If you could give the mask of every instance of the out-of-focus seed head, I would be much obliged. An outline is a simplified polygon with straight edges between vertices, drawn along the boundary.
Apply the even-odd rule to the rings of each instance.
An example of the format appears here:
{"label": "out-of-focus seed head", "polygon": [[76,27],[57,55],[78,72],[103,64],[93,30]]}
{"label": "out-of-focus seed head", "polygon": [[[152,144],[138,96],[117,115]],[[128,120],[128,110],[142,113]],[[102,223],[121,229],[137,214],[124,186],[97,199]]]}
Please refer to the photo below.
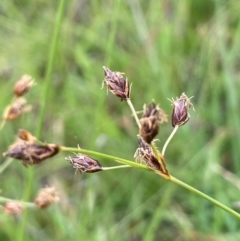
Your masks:
{"label": "out-of-focus seed head", "polygon": [[21,202],[17,201],[10,201],[6,203],[3,207],[3,212],[14,216],[20,216],[22,213],[24,207],[23,206]]}
{"label": "out-of-focus seed head", "polygon": [[102,171],[102,167],[99,161],[96,160],[92,158],[82,154],[76,154],[76,156],[72,157],[66,157],[65,159],[71,163],[73,167],[77,171],[89,173],[93,173],[95,172]]}
{"label": "out-of-focus seed head", "polygon": [[153,102],[148,105],[149,106],[144,105],[143,110],[142,118],[140,120],[141,127],[139,131],[139,133],[144,139],[147,143],[151,143],[155,136],[158,134],[160,125],[161,124],[165,122],[167,122],[167,116],[164,111],[160,108]]}
{"label": "out-of-focus seed head", "polygon": [[23,96],[24,94],[28,92],[29,88],[30,88],[34,85],[34,81],[31,76],[27,75],[23,75],[20,80],[17,81],[14,87],[14,92],[17,97]]}
{"label": "out-of-focus seed head", "polygon": [[[17,159],[21,160],[22,164],[27,167],[27,165],[30,165],[37,164],[48,158],[49,158],[55,155],[59,152],[59,146],[55,144],[50,144],[46,143],[42,144],[37,142],[37,139],[28,132],[21,130],[19,136],[13,144],[9,147],[8,151],[3,154],[4,156],[8,156]],[[28,136],[23,136],[26,135],[26,132]],[[28,138],[30,139],[25,139],[23,138]]]}
{"label": "out-of-focus seed head", "polygon": [[182,93],[180,97],[175,100],[174,99],[170,100],[173,106],[172,119],[172,125],[173,127],[177,126],[181,126],[187,123],[190,117],[189,112],[188,114],[188,110],[191,106],[192,107],[194,111],[194,107],[190,100],[192,97],[189,98],[185,93]]}
{"label": "out-of-focus seed head", "polygon": [[4,156],[8,156],[17,159],[21,160],[22,164],[25,166],[36,164],[38,164],[46,159],[51,157],[57,154],[59,150],[58,146],[54,144],[46,144],[42,145],[35,143],[31,143],[24,141],[19,141],[14,144],[10,146],[8,151],[4,153]]}
{"label": "out-of-focus seed head", "polygon": [[107,86],[108,90],[118,97],[122,100],[126,100],[130,98],[130,87],[128,82],[126,78],[126,81],[123,76],[124,73],[116,72],[112,71],[109,69],[107,67],[103,66],[105,77],[104,82],[103,80],[102,88],[105,84]]}
{"label": "out-of-focus seed head", "polygon": [[13,120],[17,118],[22,114],[26,112],[27,112],[31,111],[32,107],[30,105],[26,105],[26,99],[22,97],[18,97],[10,106],[7,106],[3,114],[3,119],[7,121],[9,120]]}
{"label": "out-of-focus seed head", "polygon": [[39,208],[45,208],[59,201],[59,197],[57,195],[54,187],[45,187],[47,188],[42,188],[39,192],[34,202]]}
{"label": "out-of-focus seed head", "polygon": [[151,168],[151,169],[160,171],[161,172],[166,174],[168,173],[165,166],[161,166],[161,165],[152,149],[152,148],[142,137],[138,135],[139,145],[139,146],[134,155],[134,159],[135,158],[137,162],[144,164]]}

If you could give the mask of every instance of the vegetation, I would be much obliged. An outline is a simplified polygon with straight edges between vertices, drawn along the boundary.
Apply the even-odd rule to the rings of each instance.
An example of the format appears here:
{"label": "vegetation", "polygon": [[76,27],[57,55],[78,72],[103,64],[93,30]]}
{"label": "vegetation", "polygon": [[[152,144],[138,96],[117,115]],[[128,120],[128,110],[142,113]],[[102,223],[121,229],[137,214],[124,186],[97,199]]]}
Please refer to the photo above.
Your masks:
{"label": "vegetation", "polygon": [[[2,111],[12,102],[14,84],[24,74],[31,75],[35,80],[36,84],[25,97],[33,109],[15,120],[6,122],[0,133],[0,152],[4,153],[13,142],[19,129],[26,129],[43,141],[70,147],[78,147],[103,153],[134,161],[133,156],[138,146],[137,134],[138,128],[126,103],[100,88],[104,77],[102,66],[125,73],[132,86],[131,99],[136,110],[141,110],[144,103],[148,104],[154,99],[169,116],[169,122],[161,125],[157,145],[161,149],[172,130],[171,121],[172,106],[168,98],[179,96],[184,92],[191,96],[196,112],[190,110],[191,118],[188,123],[180,128],[170,143],[165,155],[165,159],[169,173],[219,201],[225,205],[239,212],[239,179],[240,171],[239,152],[240,140],[239,91],[240,75],[239,68],[240,2],[231,0],[199,1],[145,1],[141,0],[91,1],[48,1],[10,0],[0,2],[0,107]],[[55,187],[60,201],[44,210],[30,208],[25,209],[21,216],[15,218],[2,212],[0,218],[0,240],[32,241],[45,240],[84,240],[99,241],[104,240],[125,241],[142,240],[146,241],[167,240],[218,240],[238,240],[240,236],[239,227],[239,219],[222,210],[195,194],[171,182],[138,168],[127,168],[90,174],[74,174],[73,168],[65,158],[72,153],[61,153],[39,164],[25,168],[20,161],[1,158],[0,169],[1,197],[32,202],[41,188],[48,186]],[[104,158],[97,158],[103,166],[111,166],[115,164]]]}

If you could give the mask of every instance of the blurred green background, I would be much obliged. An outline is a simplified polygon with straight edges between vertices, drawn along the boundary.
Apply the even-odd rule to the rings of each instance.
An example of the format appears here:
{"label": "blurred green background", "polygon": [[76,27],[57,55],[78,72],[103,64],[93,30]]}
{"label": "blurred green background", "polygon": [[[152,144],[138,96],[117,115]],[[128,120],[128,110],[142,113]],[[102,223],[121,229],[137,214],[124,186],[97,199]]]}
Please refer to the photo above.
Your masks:
{"label": "blurred green background", "polygon": [[[132,85],[131,98],[136,110],[141,110],[144,103],[149,103],[153,98],[171,116],[172,107],[167,98],[174,98],[184,92],[189,96],[194,96],[193,101],[196,111],[191,111],[191,118],[187,125],[181,127],[167,149],[166,160],[168,169],[172,175],[195,187],[237,211],[240,211],[240,153],[240,111],[239,107],[240,75],[240,1],[206,0],[163,0],[159,1],[129,0],[102,1],[78,0],[62,1],[64,9],[53,68],[47,92],[45,83],[57,13],[61,1],[2,0],[0,5],[0,107],[2,112],[12,99],[12,89],[15,82],[24,74],[30,74],[38,83],[26,96],[28,103],[33,106],[33,111],[14,121],[7,123],[0,134],[0,150],[2,154],[14,140],[18,129],[26,129],[39,136],[41,140],[68,146],[75,147],[79,144],[82,148],[99,151],[131,160],[138,145],[136,135],[138,131],[127,104],[101,89],[103,74],[102,65],[116,71],[125,72]],[[151,173],[136,169],[123,169],[93,174],[74,175],[74,170],[64,158],[72,154],[61,153],[55,157],[47,160],[40,165],[24,168],[19,161],[14,161],[0,175],[1,196],[18,200],[32,201],[40,188],[47,185],[56,187],[61,201],[45,210],[28,210],[17,220],[1,212],[0,219],[0,240],[29,241],[51,240],[116,241],[199,240],[204,241],[240,240],[240,225],[239,220],[188,191]],[[157,143],[160,150],[172,129],[170,122],[161,127]],[[99,159],[104,166],[110,166],[115,164],[103,159]],[[41,112],[46,98],[46,107],[43,112],[43,120],[41,123]],[[2,156],[1,165],[5,164]]]}

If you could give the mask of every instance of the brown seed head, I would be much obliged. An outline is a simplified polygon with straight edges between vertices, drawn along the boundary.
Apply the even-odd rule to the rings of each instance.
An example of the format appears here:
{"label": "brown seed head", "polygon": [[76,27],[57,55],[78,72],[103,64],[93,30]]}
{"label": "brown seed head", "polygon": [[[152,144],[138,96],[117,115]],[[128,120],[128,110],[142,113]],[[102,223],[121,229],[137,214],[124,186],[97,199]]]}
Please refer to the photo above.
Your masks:
{"label": "brown seed head", "polygon": [[160,124],[165,123],[163,122],[168,122],[168,119],[166,113],[157,105],[153,102],[151,102],[148,106],[144,105],[143,108],[143,113],[142,118],[148,117],[152,117],[154,116]]}
{"label": "brown seed head", "polygon": [[122,74],[124,74],[125,73],[115,72],[111,71],[111,70],[104,66],[103,67],[105,75],[105,78],[103,82],[102,87],[105,85],[107,86],[108,90],[110,90],[114,95],[118,97],[122,100],[126,100],[129,99],[130,95],[130,87],[128,81],[124,79]]}
{"label": "brown seed head", "polygon": [[30,88],[34,85],[34,81],[31,76],[27,75],[23,75],[20,80],[18,80],[14,87],[14,92],[17,97],[23,96],[24,94],[28,92],[29,88]]}
{"label": "brown seed head", "polygon": [[96,160],[85,155],[81,154],[76,154],[76,156],[72,157],[66,157],[65,159],[71,163],[73,167],[77,171],[89,173],[93,173],[95,172],[102,171],[102,167],[99,161]]}
{"label": "brown seed head", "polygon": [[34,201],[36,205],[40,208],[45,208],[59,201],[59,197],[57,195],[54,187],[45,187],[47,188],[42,188],[39,192],[35,200]]}
{"label": "brown seed head", "polygon": [[17,118],[22,114],[26,112],[32,111],[31,110],[32,107],[30,105],[26,105],[26,99],[22,97],[18,97],[12,104],[12,105],[6,107],[6,108],[3,115],[3,119],[6,120],[13,120]]}
{"label": "brown seed head", "polygon": [[151,147],[142,137],[138,135],[139,145],[139,146],[134,155],[134,159],[135,158],[137,162],[142,163],[148,166],[152,169],[156,170],[163,171],[163,170],[160,164]]}
{"label": "brown seed head", "polygon": [[190,116],[188,112],[188,110],[191,106],[192,107],[194,111],[194,107],[190,100],[193,97],[188,98],[186,94],[185,96],[185,93],[182,93],[180,97],[175,100],[174,99],[170,100],[173,106],[172,119],[172,125],[173,127],[177,126],[181,126],[185,124],[189,120]]}
{"label": "brown seed head", "polygon": [[[37,139],[28,132],[24,130],[20,131],[20,136],[16,139],[15,143],[10,146],[8,150],[8,151],[3,154],[5,156],[9,156],[13,158],[21,160],[23,165],[25,166],[30,165],[37,164],[41,162],[46,159],[55,155],[59,152],[59,146],[55,144],[50,144],[46,143],[42,144],[37,142]],[[23,136],[24,132],[28,133],[28,138],[30,138],[29,140],[25,140]]]}
{"label": "brown seed head", "polygon": [[144,105],[143,110],[143,114],[141,119],[140,120],[141,127],[139,131],[141,131],[139,133],[144,139],[147,143],[151,143],[154,138],[158,133],[160,124],[167,122],[167,116],[164,111],[160,108],[153,102],[148,105],[149,106]]}
{"label": "brown seed head", "polygon": [[150,145],[140,136],[138,135],[139,144],[139,148],[136,151],[134,155],[134,157],[136,160],[137,161],[144,164],[148,166],[152,169],[156,171],[159,171],[166,176],[169,176],[169,174],[166,168],[164,157],[161,154],[155,147],[153,152],[153,145],[155,144]]}
{"label": "brown seed head", "polygon": [[159,129],[159,123],[155,117],[150,117],[146,118],[141,118],[140,121],[141,127],[139,131],[140,136],[142,136],[146,142],[150,144],[154,138],[158,133]]}
{"label": "brown seed head", "polygon": [[17,216],[21,215],[24,207],[23,206],[21,203],[22,202],[16,201],[9,201],[11,202],[7,202],[3,207],[3,212],[4,212],[11,215],[16,216]]}

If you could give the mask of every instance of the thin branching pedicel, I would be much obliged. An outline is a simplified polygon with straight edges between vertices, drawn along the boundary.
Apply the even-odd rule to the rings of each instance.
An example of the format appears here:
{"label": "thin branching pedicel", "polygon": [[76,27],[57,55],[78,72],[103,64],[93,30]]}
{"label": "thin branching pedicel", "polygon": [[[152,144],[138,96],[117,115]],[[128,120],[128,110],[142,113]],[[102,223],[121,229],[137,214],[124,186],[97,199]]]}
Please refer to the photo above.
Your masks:
{"label": "thin branching pedicel", "polygon": [[164,156],[166,149],[173,136],[174,136],[177,131],[179,127],[187,123],[190,118],[190,114],[188,112],[189,108],[192,107],[194,111],[194,107],[190,100],[192,97],[189,98],[185,93],[182,93],[180,97],[175,100],[174,99],[170,100],[172,104],[173,108],[172,115],[172,125],[174,128],[172,132],[165,143],[162,150],[162,155]]}

